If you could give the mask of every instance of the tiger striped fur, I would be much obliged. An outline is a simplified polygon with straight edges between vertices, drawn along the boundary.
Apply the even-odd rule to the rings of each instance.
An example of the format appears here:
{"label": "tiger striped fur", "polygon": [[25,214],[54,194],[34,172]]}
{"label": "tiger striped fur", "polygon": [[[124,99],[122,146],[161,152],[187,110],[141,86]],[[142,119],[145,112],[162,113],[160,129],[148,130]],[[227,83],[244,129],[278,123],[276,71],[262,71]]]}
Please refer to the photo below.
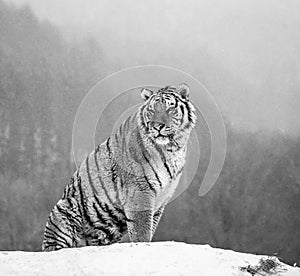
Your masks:
{"label": "tiger striped fur", "polygon": [[66,186],[62,197],[53,208],[51,212],[45,228],[42,249],[46,252],[63,248],[93,245],[105,245],[117,242],[128,232],[131,242],[149,242],[152,238],[165,206],[172,196],[176,188],[184,166],[188,139],[196,121],[195,110],[189,99],[189,87],[185,84],[181,84],[178,89],[170,86],[162,88],[155,92],[145,88],[141,92],[144,102],[137,111],[123,122],[117,131],[90,153],[74,174],[70,181]]}

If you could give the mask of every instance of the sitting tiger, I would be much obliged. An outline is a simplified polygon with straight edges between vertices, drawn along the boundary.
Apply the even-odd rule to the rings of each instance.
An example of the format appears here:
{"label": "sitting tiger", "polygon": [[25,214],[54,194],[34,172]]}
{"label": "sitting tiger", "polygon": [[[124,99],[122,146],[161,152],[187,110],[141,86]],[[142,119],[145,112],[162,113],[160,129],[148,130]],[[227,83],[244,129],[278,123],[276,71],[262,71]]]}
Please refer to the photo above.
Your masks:
{"label": "sitting tiger", "polygon": [[171,198],[177,186],[184,167],[188,140],[196,121],[195,108],[189,100],[189,87],[185,84],[180,84],[178,88],[171,86],[164,87],[155,92],[145,88],[140,92],[144,102],[134,114],[128,117],[110,137],[90,153],[74,174],[65,189],[62,197],[53,208],[51,212],[45,228],[42,249],[46,252],[63,248],[96,245],[105,245],[117,242],[127,233],[131,242],[150,242],[166,205]]}

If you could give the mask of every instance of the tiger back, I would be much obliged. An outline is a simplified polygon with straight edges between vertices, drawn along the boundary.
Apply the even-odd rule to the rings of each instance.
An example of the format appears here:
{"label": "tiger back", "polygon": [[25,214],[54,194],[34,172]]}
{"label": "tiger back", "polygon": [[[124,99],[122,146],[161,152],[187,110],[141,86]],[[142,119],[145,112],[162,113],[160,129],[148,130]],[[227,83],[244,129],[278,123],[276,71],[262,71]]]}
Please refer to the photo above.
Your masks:
{"label": "tiger back", "polygon": [[53,208],[50,214],[45,228],[42,249],[46,251],[58,250],[62,248],[95,245],[105,245],[117,242],[128,232],[130,241],[135,242],[149,242],[152,238],[165,206],[171,198],[178,184],[185,162],[188,139],[196,121],[195,110],[189,99],[189,87],[185,84],[180,84],[178,88],[169,86],[162,88],[155,92],[145,88],[140,92],[144,102],[136,112],[125,120],[115,132],[89,154],[74,174],[66,186],[62,197]]}

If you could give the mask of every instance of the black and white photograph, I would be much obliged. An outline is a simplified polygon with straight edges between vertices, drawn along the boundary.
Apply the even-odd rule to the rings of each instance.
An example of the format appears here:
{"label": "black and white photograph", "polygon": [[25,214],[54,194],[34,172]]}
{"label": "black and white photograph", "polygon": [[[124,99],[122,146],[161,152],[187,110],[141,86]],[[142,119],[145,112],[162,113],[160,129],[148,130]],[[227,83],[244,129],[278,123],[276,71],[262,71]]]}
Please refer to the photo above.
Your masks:
{"label": "black and white photograph", "polygon": [[296,0],[19,0],[0,0],[0,276],[80,276],[105,275],[300,276],[300,2]]}

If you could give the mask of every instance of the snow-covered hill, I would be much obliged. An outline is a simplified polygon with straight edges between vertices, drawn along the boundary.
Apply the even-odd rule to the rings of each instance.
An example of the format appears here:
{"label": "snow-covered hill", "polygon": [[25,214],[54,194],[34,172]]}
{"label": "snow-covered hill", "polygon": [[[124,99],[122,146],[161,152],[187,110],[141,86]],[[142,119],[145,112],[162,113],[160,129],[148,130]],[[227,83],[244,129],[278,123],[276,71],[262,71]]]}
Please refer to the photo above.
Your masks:
{"label": "snow-covered hill", "polygon": [[[236,252],[229,250],[216,249],[206,245],[196,245],[174,242],[157,242],[153,243],[146,243],[134,244],[130,243],[116,244],[110,246],[98,247],[87,247],[70,249],[66,249],[54,252],[36,252],[4,251],[0,252],[0,275],[20,275],[24,276],[31,275],[49,275],[53,276],[58,275],[62,276],[73,275],[170,275],[187,275],[208,276],[221,275],[219,276],[233,275],[238,276],[265,275],[300,276],[300,269],[279,262],[275,258],[271,259],[266,256],[261,256]],[[266,274],[267,270],[271,274]]]}

